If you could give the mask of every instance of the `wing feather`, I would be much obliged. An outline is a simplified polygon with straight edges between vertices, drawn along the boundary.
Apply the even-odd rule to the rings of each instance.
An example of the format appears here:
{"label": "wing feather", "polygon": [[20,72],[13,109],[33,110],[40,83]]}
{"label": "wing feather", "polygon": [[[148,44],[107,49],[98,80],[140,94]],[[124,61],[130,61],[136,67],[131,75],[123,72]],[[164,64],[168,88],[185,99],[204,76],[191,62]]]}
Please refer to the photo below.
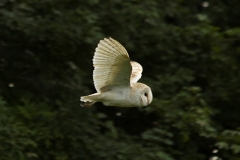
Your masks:
{"label": "wing feather", "polygon": [[141,78],[143,69],[141,65],[138,63],[134,61],[131,61],[132,70],[130,82],[133,83],[135,83]]}
{"label": "wing feather", "polygon": [[130,85],[130,78],[132,69],[129,56],[126,50],[120,43],[115,40],[111,38],[107,39],[106,37],[105,39],[100,41],[95,51],[94,57],[93,60],[94,69],[93,74],[94,85],[97,91],[100,92],[108,88],[108,86],[123,85]]}

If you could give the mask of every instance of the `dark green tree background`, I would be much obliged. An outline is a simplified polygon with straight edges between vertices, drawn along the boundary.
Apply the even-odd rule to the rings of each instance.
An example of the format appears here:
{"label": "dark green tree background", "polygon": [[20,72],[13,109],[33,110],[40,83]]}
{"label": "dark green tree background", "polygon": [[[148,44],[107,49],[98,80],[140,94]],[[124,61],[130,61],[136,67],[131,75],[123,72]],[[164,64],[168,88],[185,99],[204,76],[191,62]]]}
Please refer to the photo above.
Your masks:
{"label": "dark green tree background", "polygon": [[[2,0],[0,4],[0,160],[144,160],[212,160],[217,158],[227,160],[240,160],[240,32],[240,1],[236,0],[200,1],[175,0],[171,1],[155,0],[146,1],[134,0],[129,1],[117,0],[91,0],[87,1],[73,0],[66,1],[50,0],[33,1],[23,0]],[[149,85],[152,89],[154,96],[152,104],[144,108],[129,108],[107,107],[99,103],[89,108],[80,108],[79,97],[95,92],[92,80],[92,58],[98,42],[105,37],[111,37],[123,44],[128,51],[131,59],[141,63],[144,69],[143,77],[140,81]]]}

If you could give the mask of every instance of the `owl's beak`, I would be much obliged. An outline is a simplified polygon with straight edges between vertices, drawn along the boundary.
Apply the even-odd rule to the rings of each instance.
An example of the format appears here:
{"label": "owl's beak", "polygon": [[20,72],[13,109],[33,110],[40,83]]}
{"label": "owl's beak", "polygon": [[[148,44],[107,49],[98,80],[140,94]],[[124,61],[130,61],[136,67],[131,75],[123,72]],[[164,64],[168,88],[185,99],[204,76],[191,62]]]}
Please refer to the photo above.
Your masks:
{"label": "owl's beak", "polygon": [[148,105],[152,102],[153,96],[152,97],[152,93],[151,91],[147,100],[148,104]]}

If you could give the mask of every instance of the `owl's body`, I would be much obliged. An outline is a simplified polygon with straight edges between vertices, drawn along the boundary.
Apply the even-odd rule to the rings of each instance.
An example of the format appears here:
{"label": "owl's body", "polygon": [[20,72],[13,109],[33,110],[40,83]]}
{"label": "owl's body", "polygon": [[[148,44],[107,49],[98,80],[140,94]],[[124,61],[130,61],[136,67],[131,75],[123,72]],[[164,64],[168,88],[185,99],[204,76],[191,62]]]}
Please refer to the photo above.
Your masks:
{"label": "owl's body", "polygon": [[[110,89],[107,91],[101,93],[97,93],[87,96],[85,96],[81,97],[81,100],[84,101],[93,102],[91,103],[100,102],[104,102],[102,103],[106,106],[111,106],[130,107],[141,107],[145,106],[145,105],[141,97],[142,96],[139,96],[142,90],[142,89],[135,86],[143,86],[147,88],[150,88],[144,84],[140,83],[135,83],[131,85],[133,86],[114,86]],[[147,102],[148,105],[151,102]]]}
{"label": "owl's body", "polygon": [[96,50],[93,60],[94,68],[93,75],[94,83],[97,93],[86,96],[81,96],[81,101],[86,102],[83,106],[87,107],[97,102],[101,102],[107,106],[132,107],[141,107],[146,106],[151,103],[152,99],[152,93],[150,87],[142,83],[136,83],[141,77],[142,69],[141,65],[136,62],[131,61],[126,50],[120,43],[115,40],[111,38],[107,39],[105,39],[100,41]]}

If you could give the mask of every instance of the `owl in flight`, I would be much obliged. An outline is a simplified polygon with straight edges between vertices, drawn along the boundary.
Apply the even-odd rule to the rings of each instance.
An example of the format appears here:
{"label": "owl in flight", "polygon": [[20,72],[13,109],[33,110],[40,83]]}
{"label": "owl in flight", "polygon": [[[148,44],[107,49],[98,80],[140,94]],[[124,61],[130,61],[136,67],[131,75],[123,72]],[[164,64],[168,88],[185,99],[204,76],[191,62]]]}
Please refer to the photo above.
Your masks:
{"label": "owl in flight", "polygon": [[82,96],[80,100],[84,102],[83,107],[88,107],[92,105],[97,102],[101,102],[107,106],[130,107],[141,107],[149,105],[152,101],[153,96],[150,87],[142,83],[136,83],[141,78],[143,69],[141,65],[138,63],[130,60],[129,56],[125,48],[117,41],[111,38],[103,38],[105,39],[100,41],[95,51],[93,59],[93,67],[94,65],[93,77],[94,85],[97,91],[98,92],[87,96]]}

